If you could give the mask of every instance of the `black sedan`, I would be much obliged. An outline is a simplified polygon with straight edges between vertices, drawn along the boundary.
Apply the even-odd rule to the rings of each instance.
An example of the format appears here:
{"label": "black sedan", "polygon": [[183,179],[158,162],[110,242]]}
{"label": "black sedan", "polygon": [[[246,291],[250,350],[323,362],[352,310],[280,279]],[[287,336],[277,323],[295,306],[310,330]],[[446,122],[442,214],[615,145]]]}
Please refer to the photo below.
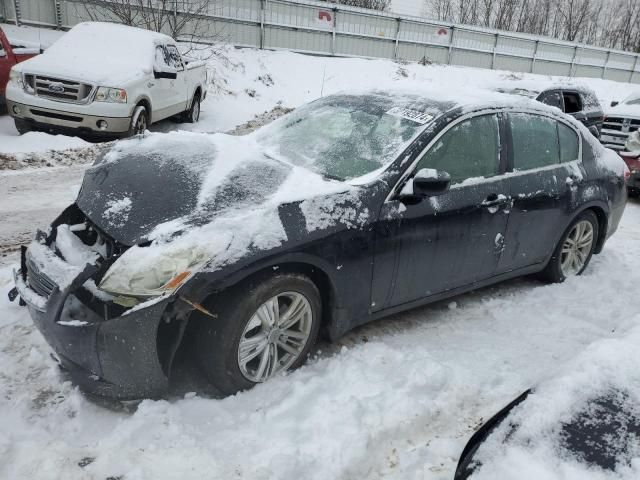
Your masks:
{"label": "black sedan", "polygon": [[328,96],[304,106],[248,137],[178,133],[152,135],[120,142],[87,171],[78,199],[24,250],[11,296],[26,303],[33,319],[63,365],[83,390],[116,398],[160,397],[167,390],[177,350],[191,352],[211,383],[225,394],[233,394],[303,364],[322,330],[332,339],[363,323],[510,278],[533,273],[552,283],[581,274],[618,226],[626,200],[623,161],[599,145],[579,122],[537,102],[489,92],[458,94],[436,91],[418,92],[374,92]]}

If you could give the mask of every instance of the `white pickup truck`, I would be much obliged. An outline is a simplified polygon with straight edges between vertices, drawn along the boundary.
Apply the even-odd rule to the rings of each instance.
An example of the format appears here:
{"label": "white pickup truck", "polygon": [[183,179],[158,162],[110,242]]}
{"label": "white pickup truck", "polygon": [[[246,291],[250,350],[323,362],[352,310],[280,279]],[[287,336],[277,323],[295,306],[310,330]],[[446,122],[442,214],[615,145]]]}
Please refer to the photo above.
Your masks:
{"label": "white pickup truck", "polygon": [[109,23],[86,22],[77,25],[46,50],[43,54],[16,65],[12,68],[6,94],[8,112],[14,119],[17,130],[22,133],[34,130],[94,137],[124,137],[144,132],[149,124],[174,116],[189,123],[199,121],[200,104],[206,97],[207,75],[204,63],[187,59],[181,55],[173,39],[166,35],[132,27]]}

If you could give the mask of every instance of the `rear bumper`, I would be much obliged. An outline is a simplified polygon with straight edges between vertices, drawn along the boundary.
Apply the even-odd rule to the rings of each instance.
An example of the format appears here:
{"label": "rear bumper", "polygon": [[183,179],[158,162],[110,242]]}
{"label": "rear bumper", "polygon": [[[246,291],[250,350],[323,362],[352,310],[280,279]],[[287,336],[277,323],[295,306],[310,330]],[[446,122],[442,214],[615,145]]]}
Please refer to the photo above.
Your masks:
{"label": "rear bumper", "polygon": [[[28,250],[23,248],[21,269],[14,272],[14,280],[18,295],[26,303],[34,323],[56,354],[62,367],[67,370],[73,382],[87,393],[122,400],[159,397],[167,391],[169,385],[168,372],[170,362],[162,362],[162,354],[158,350],[158,331],[161,319],[173,300],[169,297],[147,307],[113,316],[106,301],[98,304],[104,308],[101,315],[95,312],[101,308],[91,308],[75,295],[98,270],[96,266],[88,265],[65,288],[57,287],[46,297],[30,286],[30,281],[26,275]],[[54,269],[56,260],[40,256],[34,260],[45,276],[49,268]]]}
{"label": "rear bumper", "polygon": [[[102,136],[123,136],[128,134],[131,121],[129,117],[115,117],[99,116],[68,112],[49,108],[37,107],[23,103],[7,100],[8,113],[15,119],[19,119],[28,123],[38,130],[53,131],[57,133],[88,134]],[[99,122],[106,122],[106,128],[97,127]]]}

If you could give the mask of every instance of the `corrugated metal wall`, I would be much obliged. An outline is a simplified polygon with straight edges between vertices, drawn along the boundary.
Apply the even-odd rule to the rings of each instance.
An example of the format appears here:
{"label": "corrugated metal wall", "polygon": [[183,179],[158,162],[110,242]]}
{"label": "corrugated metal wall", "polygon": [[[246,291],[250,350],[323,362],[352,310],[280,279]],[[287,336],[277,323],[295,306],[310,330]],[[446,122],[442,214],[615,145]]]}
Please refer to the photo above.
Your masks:
{"label": "corrugated metal wall", "polygon": [[[208,7],[206,23],[226,41],[235,45],[274,49],[282,49],[328,55],[386,58],[410,61],[425,60],[438,63],[544,74],[595,77],[627,82],[640,83],[640,62],[637,54],[598,48],[524,35],[486,30],[479,28],[436,23],[413,17],[407,17],[307,0],[212,0]],[[0,0],[0,18],[12,23],[67,28],[87,18],[84,3],[79,0]],[[176,0],[179,12],[182,0]],[[99,10],[92,7],[94,13]]]}

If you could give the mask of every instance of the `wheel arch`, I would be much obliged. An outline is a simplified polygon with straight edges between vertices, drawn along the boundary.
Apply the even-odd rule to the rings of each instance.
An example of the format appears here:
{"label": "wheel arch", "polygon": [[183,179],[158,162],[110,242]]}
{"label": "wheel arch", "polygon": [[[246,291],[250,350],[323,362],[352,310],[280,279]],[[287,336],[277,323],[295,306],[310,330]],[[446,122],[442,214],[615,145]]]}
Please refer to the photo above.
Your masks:
{"label": "wheel arch", "polygon": [[147,111],[148,123],[150,126],[152,123],[152,116],[153,112],[150,99],[145,96],[140,96],[136,101],[132,109],[131,116],[135,112],[136,108],[140,106],[144,106]]}
{"label": "wheel arch", "polygon": [[315,284],[320,293],[322,304],[322,310],[321,329],[333,339],[336,335],[336,327],[337,311],[342,303],[337,286],[338,280],[332,270],[335,270],[335,266],[332,268],[321,259],[309,254],[289,254],[284,256],[272,258],[265,262],[260,262],[248,268],[238,270],[223,281],[211,286],[209,292],[200,299],[203,304],[212,297],[222,294],[230,289],[240,288],[250,282],[258,282],[262,279],[276,274],[293,273],[305,275]]}

